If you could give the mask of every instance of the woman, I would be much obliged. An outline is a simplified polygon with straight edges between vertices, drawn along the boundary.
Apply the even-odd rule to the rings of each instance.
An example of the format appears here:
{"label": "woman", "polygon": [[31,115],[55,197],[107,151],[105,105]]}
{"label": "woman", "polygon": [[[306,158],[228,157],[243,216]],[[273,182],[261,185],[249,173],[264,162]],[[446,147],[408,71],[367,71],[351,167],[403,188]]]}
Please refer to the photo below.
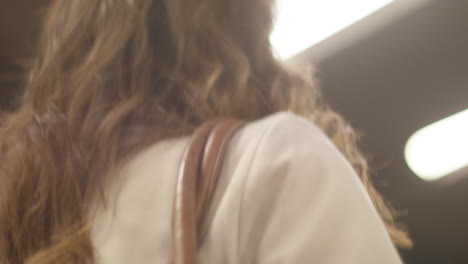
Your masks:
{"label": "woman", "polygon": [[392,213],[371,185],[365,160],[356,147],[356,136],[342,119],[324,105],[311,82],[285,69],[273,56],[269,42],[272,20],[272,2],[268,0],[84,0],[78,1],[54,0],[44,26],[41,49],[18,111],[4,117],[0,134],[1,157],[0,263],[169,263],[171,210],[176,174],[183,151],[193,130],[207,120],[222,117],[232,117],[249,121],[248,125],[237,132],[230,145],[220,177],[231,178],[211,219],[208,232],[199,252],[199,263],[401,263],[390,239],[401,246],[409,243],[405,233],[394,226]]}

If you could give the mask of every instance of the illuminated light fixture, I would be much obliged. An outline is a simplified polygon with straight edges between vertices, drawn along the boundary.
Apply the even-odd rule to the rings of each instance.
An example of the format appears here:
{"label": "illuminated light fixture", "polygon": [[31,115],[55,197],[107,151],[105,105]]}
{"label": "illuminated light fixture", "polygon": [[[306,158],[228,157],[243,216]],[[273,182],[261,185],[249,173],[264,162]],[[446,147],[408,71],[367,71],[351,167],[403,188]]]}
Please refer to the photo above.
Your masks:
{"label": "illuminated light fixture", "polygon": [[411,136],[407,143],[405,150],[405,157],[408,164],[412,171],[424,180],[431,181],[436,180],[453,173],[467,166],[468,166],[468,108],[467,110],[444,119],[423,128]]}
{"label": "illuminated light fixture", "polygon": [[275,26],[272,34],[270,38],[272,45],[279,58],[286,59],[325,39],[394,1],[395,0],[361,0],[355,1],[333,0],[277,0],[276,7],[277,12]]}

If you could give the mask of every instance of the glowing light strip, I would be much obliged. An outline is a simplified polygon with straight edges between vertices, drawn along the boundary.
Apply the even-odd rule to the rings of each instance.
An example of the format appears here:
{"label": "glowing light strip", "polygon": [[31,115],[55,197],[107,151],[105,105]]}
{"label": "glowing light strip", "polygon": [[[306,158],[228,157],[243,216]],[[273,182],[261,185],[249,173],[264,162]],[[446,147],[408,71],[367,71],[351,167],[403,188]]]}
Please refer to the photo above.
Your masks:
{"label": "glowing light strip", "polygon": [[413,134],[408,141],[405,150],[405,158],[410,168],[421,178],[428,181],[432,181],[448,175],[459,170],[468,165],[468,109],[462,112],[441,120],[422,129]]}
{"label": "glowing light strip", "polygon": [[277,0],[277,14],[275,27],[270,40],[279,58],[286,59],[327,38],[370,14],[394,1],[395,0],[360,0],[356,1],[336,0]]}

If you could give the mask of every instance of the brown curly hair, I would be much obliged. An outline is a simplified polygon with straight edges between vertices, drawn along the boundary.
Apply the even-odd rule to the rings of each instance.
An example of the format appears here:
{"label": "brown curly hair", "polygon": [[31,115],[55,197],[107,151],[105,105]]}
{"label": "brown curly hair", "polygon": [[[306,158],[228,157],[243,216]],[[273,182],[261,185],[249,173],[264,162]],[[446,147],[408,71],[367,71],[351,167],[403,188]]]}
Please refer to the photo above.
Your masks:
{"label": "brown curly hair", "polygon": [[90,239],[91,209],[96,203],[105,205],[109,185],[115,172],[127,160],[146,146],[166,138],[189,134],[204,121],[218,117],[232,117],[248,120],[255,120],[279,111],[289,110],[309,119],[323,129],[347,158],[359,174],[394,241],[400,245],[409,245],[406,233],[395,227],[393,213],[370,183],[367,162],[357,147],[357,137],[344,120],[324,104],[316,87],[312,81],[288,69],[274,57],[269,41],[273,13],[271,0],[78,0],[53,0],[46,18],[38,57],[30,75],[20,107],[14,112],[2,116],[0,132],[0,262],[41,264],[50,263],[93,263],[93,249]]}

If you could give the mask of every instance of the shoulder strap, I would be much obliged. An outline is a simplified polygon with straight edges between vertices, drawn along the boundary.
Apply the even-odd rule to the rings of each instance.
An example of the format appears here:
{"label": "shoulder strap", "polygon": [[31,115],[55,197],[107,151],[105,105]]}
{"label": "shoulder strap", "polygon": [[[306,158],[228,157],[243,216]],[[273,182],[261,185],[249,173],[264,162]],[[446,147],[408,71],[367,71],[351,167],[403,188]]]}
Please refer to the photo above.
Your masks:
{"label": "shoulder strap", "polygon": [[234,119],[222,119],[213,121],[206,122],[195,131],[192,136],[189,144],[183,156],[176,185],[176,191],[174,199],[172,235],[173,246],[172,257],[172,264],[196,264],[198,246],[202,226],[211,204],[212,198],[215,190],[223,159],[225,153],[229,142],[234,132],[245,123]]}

